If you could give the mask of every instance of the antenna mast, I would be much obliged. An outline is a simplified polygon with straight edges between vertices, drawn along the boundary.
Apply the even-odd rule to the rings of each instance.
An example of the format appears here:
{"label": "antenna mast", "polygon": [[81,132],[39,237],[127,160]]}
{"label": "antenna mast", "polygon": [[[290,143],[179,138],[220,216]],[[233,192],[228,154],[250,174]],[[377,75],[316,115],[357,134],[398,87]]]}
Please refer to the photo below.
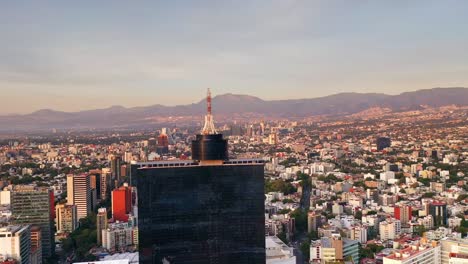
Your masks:
{"label": "antenna mast", "polygon": [[205,116],[205,123],[201,133],[202,134],[204,135],[217,134],[217,132],[214,125],[214,121],[212,115],[212,101],[210,88],[208,88],[207,95],[207,100],[206,98],[207,104],[207,113]]}

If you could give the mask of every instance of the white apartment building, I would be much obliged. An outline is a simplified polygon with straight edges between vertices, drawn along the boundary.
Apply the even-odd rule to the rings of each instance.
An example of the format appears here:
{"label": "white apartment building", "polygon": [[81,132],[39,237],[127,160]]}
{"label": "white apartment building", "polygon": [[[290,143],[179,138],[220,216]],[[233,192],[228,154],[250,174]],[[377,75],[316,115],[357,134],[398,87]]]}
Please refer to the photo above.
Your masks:
{"label": "white apartment building", "polygon": [[11,225],[9,226],[0,228],[0,262],[1,259],[5,260],[9,258],[16,260],[22,264],[28,264],[32,261],[30,260],[31,254],[31,244],[30,225],[19,226],[21,225]]}
{"label": "white apartment building", "polygon": [[383,264],[416,264],[414,263],[421,264],[441,264],[441,247],[442,246],[438,245],[434,247],[430,246],[423,246],[413,245],[406,248],[399,250],[397,250],[392,254],[383,258]]}

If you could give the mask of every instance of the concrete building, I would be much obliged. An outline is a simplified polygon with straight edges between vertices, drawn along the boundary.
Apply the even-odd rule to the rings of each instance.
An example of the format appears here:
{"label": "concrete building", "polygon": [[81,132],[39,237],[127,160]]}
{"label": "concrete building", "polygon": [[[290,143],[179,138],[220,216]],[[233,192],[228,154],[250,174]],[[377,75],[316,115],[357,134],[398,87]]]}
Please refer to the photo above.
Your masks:
{"label": "concrete building", "polygon": [[422,264],[441,264],[441,245],[433,246],[424,246],[412,245],[401,250],[397,250],[392,254],[383,258],[383,264],[415,264],[413,263]]}
{"label": "concrete building", "polygon": [[399,220],[400,220],[402,224],[407,224],[412,218],[412,210],[411,206],[403,205],[401,206],[395,206],[394,209],[394,217]]}
{"label": "concrete building", "polygon": [[401,223],[399,220],[393,219],[389,219],[385,221],[380,223],[379,228],[380,239],[383,240],[391,240],[395,239],[397,235],[401,234]]}
{"label": "concrete building", "polygon": [[30,226],[28,225],[11,225],[6,227],[0,228],[0,255],[5,259],[11,258],[15,260],[22,264],[30,264],[31,247]]}
{"label": "concrete building", "polygon": [[97,243],[98,245],[102,245],[102,231],[107,229],[108,227],[108,221],[107,212],[106,208],[99,208],[98,211],[96,223],[97,229]]}
{"label": "concrete building", "polygon": [[77,208],[76,205],[58,204],[56,207],[56,220],[57,232],[60,233],[70,233],[74,231],[78,226]]}
{"label": "concrete building", "polygon": [[67,175],[67,204],[76,206],[78,220],[87,217],[89,212],[91,211],[91,207],[92,203],[91,198],[90,177],[84,173],[80,175]]}
{"label": "concrete building", "polygon": [[336,261],[351,260],[355,263],[359,263],[359,241],[343,238],[338,234],[334,234],[330,237],[324,237],[316,241],[311,243],[310,250],[310,263],[324,263]]}
{"label": "concrete building", "polygon": [[308,232],[310,233],[313,231],[317,231],[319,226],[320,226],[321,222],[321,214],[314,212],[309,212],[308,215]]}
{"label": "concrete building", "polygon": [[349,238],[352,240],[355,240],[363,244],[367,242],[368,227],[364,225],[355,225],[357,226],[352,226],[349,230],[350,234]]}
{"label": "concrete building", "polygon": [[112,251],[114,250],[118,251],[119,250],[124,249],[128,246],[132,246],[134,242],[134,227],[128,225],[128,223],[116,223],[108,225],[108,229],[102,230],[102,246],[107,249]]}
{"label": "concrete building", "polygon": [[7,190],[4,190],[0,191],[0,205],[9,205],[11,202],[10,195],[11,197],[11,191],[6,189]]}
{"label": "concrete building", "polygon": [[[454,254],[457,255],[463,255],[467,256],[468,254],[468,239],[461,239],[445,238],[440,241],[441,247],[441,263],[444,264],[449,264],[451,259]],[[468,261],[464,260],[467,262],[461,262],[462,263],[468,263]],[[454,260],[451,262],[453,263],[456,261]],[[458,261],[458,257],[457,260]]]}
{"label": "concrete building", "polygon": [[296,258],[293,252],[293,248],[289,247],[282,241],[276,236],[266,236],[266,264],[296,264]]}

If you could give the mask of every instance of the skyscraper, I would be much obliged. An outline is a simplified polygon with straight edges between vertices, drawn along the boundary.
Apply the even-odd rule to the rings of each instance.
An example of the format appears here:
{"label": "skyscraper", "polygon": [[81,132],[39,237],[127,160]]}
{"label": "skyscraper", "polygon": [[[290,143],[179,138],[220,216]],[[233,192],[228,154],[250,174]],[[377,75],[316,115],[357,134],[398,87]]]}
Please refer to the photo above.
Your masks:
{"label": "skyscraper", "polygon": [[262,160],[228,159],[227,142],[222,135],[216,132],[211,114],[211,97],[209,93],[208,98],[208,113],[205,118],[205,125],[201,133],[192,144],[192,160],[136,163],[132,164],[132,177],[137,188],[138,202],[140,263],[162,263],[166,261],[173,263],[265,263],[264,210],[264,166]]}
{"label": "skyscraper", "polygon": [[128,221],[128,214],[130,213],[132,204],[131,201],[132,201],[131,196],[131,189],[127,186],[123,186],[113,191],[112,192],[112,213],[114,220],[116,220],[126,222]]}
{"label": "skyscraper", "polygon": [[91,196],[90,177],[84,173],[80,175],[67,175],[67,204],[71,205],[75,205],[77,208],[77,214],[78,220],[87,217],[89,212],[91,211]]}
{"label": "skyscraper", "polygon": [[102,245],[102,230],[103,230],[107,229],[108,225],[108,221],[107,212],[106,208],[100,208],[99,207],[96,221],[97,233],[97,243],[98,245]]}
{"label": "skyscraper", "polygon": [[50,194],[51,190],[44,188],[39,188],[31,186],[16,186],[11,195],[11,206],[13,223],[18,224],[34,224],[40,227],[41,231],[42,257],[48,257],[52,256],[55,250],[55,245],[53,241],[54,234],[53,233],[54,219],[52,218],[50,202],[51,195]]}

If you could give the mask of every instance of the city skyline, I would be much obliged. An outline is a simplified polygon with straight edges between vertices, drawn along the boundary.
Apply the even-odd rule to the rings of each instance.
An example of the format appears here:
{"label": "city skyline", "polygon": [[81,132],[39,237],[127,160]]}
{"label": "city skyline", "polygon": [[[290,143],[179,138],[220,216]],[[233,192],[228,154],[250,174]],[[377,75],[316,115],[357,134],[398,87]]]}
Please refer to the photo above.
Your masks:
{"label": "city skyline", "polygon": [[0,44],[0,81],[3,103],[0,107],[0,114],[28,113],[45,108],[68,112],[120,105],[127,107],[151,105],[159,103],[166,105],[188,104],[201,99],[199,95],[208,87],[212,87],[216,94],[234,93],[256,96],[266,100],[305,98],[314,98],[342,92],[370,92],[392,94],[436,87],[468,87],[468,55],[464,50],[468,43],[468,35],[463,26],[468,20],[464,14],[468,3],[451,1],[442,3],[430,1],[414,1],[410,3],[388,2],[383,3],[369,2],[351,3],[343,1],[274,1],[239,4],[205,1],[197,4],[176,2],[166,3],[141,2],[138,6],[124,1],[64,3],[16,1],[2,4],[0,11],[0,31],[3,40]]}

